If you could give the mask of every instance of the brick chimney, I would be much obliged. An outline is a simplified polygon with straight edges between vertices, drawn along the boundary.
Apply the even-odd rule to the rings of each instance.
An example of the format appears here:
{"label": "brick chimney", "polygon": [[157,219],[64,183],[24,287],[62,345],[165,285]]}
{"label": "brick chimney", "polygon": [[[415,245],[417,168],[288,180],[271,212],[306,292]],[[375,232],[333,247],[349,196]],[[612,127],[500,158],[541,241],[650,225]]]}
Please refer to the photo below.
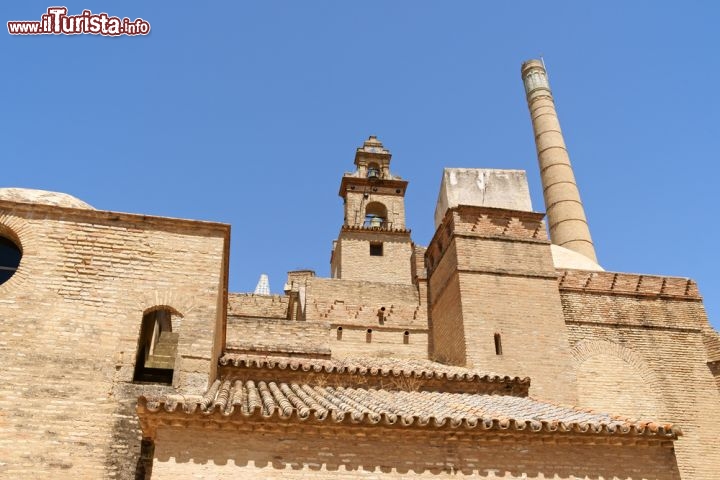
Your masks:
{"label": "brick chimney", "polygon": [[539,60],[532,59],[523,63],[521,73],[525,88],[527,100],[534,132],[551,242],[577,252],[597,263],[597,260],[587,221],[559,123],[544,63]]}

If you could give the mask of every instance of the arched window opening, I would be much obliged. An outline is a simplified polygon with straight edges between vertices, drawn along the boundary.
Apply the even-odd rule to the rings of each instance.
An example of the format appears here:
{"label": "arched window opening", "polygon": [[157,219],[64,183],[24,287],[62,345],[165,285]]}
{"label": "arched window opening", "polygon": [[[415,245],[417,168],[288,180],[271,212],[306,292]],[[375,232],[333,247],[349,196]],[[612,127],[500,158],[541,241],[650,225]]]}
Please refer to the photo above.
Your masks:
{"label": "arched window opening", "polygon": [[372,336],[373,330],[371,329],[367,329],[366,332],[366,341],[367,343],[371,343],[372,341]]}
{"label": "arched window opening", "polygon": [[380,177],[380,166],[376,163],[371,163],[368,165],[367,172],[367,178],[372,179],[379,179]]}
{"label": "arched window opening", "polygon": [[405,344],[409,344],[410,334],[410,332],[406,330],[403,335],[403,343]]}
{"label": "arched window opening", "polygon": [[344,327],[340,326],[337,329],[337,340],[342,340],[343,328]]}
{"label": "arched window opening", "polygon": [[364,227],[377,228],[384,228],[388,225],[387,220],[387,208],[381,202],[369,202],[365,211],[365,216]]}
{"label": "arched window opening", "polygon": [[134,373],[134,381],[171,384],[174,371],[174,366],[179,334],[172,331],[172,319],[173,311],[168,308],[160,308],[145,313],[142,320]]}
{"label": "arched window opening", "polygon": [[2,284],[9,280],[15,273],[19,265],[22,255],[20,248],[11,240],[5,237],[0,236],[0,284]]}

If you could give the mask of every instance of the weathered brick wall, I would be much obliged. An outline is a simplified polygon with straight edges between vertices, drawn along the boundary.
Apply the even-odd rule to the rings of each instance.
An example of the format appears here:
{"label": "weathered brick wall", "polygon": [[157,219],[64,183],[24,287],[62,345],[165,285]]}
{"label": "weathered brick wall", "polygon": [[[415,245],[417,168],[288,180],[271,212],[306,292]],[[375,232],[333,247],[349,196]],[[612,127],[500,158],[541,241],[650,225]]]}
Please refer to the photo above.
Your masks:
{"label": "weathered brick wall", "polygon": [[[339,358],[359,355],[427,358],[428,327],[426,306],[420,303],[418,287],[412,285],[388,284],[320,278],[316,277],[307,280],[305,293],[306,297],[306,323],[311,324],[319,321],[330,324],[331,329],[328,337],[333,357]],[[368,335],[368,329],[373,331]]]}
{"label": "weathered brick wall", "polygon": [[226,226],[87,210],[81,211],[36,205],[0,202],[0,225],[18,235],[24,255],[16,275],[0,287],[0,363],[0,478],[133,478],[139,449],[139,432],[134,408],[137,395],[174,390],[170,387],[132,384],[132,378],[140,326],[144,311],[159,304],[169,306],[181,313],[174,382],[178,391],[204,389],[215,370],[223,312],[217,306],[223,304]]}
{"label": "weathered brick wall", "polygon": [[717,362],[712,362],[708,363],[708,366],[710,370],[712,375],[714,376],[718,389],[719,393],[720,391],[720,361],[715,361]]}
{"label": "weathered brick wall", "polygon": [[576,479],[621,478],[625,480],[675,480],[679,478],[671,446],[626,444],[598,439],[598,444],[577,444],[568,442],[556,443],[543,435],[475,434],[457,430],[427,432],[422,430],[373,428],[313,428],[300,425],[279,429],[256,424],[237,431],[159,428],[152,479],[194,478],[199,479],[238,479],[275,478],[279,479],[396,478],[500,478],[504,479],[549,478]]}
{"label": "weathered brick wall", "polygon": [[429,354],[431,359],[443,363],[463,366],[467,365],[465,331],[460,294],[459,276],[457,272],[457,258],[454,241],[447,247],[447,251],[431,274],[428,282],[429,308],[430,343]]}
{"label": "weathered brick wall", "polygon": [[[365,230],[351,231],[344,231],[340,234],[334,256],[339,274],[339,278],[346,280],[371,281],[378,282],[408,284],[412,283],[411,272],[411,265],[412,245],[409,234],[396,234]],[[382,242],[383,256],[370,256],[370,242]]]}
{"label": "weathered brick wall", "polygon": [[[426,260],[430,277],[431,314],[433,358],[453,360],[459,358],[458,337],[463,334],[466,365],[512,376],[532,377],[530,394],[539,398],[570,404],[575,401],[577,392],[557,283],[557,276],[540,214],[489,208],[460,206],[450,209],[427,249]],[[496,334],[501,345],[501,351],[496,351]]]}
{"label": "weathered brick wall", "polygon": [[228,315],[269,318],[286,319],[288,314],[288,306],[289,300],[287,295],[258,295],[250,293],[232,293],[228,295]]}
{"label": "weathered brick wall", "polygon": [[253,351],[265,353],[282,353],[294,355],[307,354],[317,354],[330,355],[329,339],[330,324],[325,322],[309,322],[290,320],[243,318],[229,316],[227,327],[227,340],[226,349],[236,351]]}
{"label": "weathered brick wall", "polygon": [[574,290],[561,290],[568,331],[578,373],[580,405],[620,413],[656,415],[661,419],[679,425],[686,434],[674,445],[683,479],[713,479],[720,470],[720,452],[716,447],[720,442],[720,432],[717,427],[720,417],[720,397],[714,377],[707,364],[703,333],[707,323],[700,299],[684,298],[684,293],[674,298],[657,295],[638,295],[618,294],[611,291],[590,293]]}
{"label": "weathered brick wall", "polygon": [[331,279],[315,277],[308,279],[306,287],[306,320],[311,321],[319,320],[336,323],[360,325],[369,327],[380,325],[379,311],[384,306],[383,320],[387,326],[415,328],[427,328],[427,310],[421,305],[417,287],[413,285],[389,284],[370,282]]}
{"label": "weathered brick wall", "polygon": [[330,333],[329,337],[333,358],[368,356],[374,356],[404,358],[417,358],[424,359],[428,357],[428,329],[419,330],[387,327],[375,327],[369,328],[345,325],[335,327]]}

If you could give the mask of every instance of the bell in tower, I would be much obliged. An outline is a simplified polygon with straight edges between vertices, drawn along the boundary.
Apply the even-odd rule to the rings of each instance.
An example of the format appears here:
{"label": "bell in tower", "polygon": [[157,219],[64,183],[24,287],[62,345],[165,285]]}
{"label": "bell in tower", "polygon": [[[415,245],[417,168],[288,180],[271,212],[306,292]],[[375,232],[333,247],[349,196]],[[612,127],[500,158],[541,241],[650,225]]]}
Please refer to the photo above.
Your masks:
{"label": "bell in tower", "polygon": [[375,136],[370,136],[356,152],[354,161],[356,170],[342,177],[339,194],[344,200],[344,222],[338,238],[334,243],[331,259],[332,278],[406,284],[412,283],[410,262],[412,250],[410,231],[406,229],[404,198],[408,183],[390,172],[391,154]]}

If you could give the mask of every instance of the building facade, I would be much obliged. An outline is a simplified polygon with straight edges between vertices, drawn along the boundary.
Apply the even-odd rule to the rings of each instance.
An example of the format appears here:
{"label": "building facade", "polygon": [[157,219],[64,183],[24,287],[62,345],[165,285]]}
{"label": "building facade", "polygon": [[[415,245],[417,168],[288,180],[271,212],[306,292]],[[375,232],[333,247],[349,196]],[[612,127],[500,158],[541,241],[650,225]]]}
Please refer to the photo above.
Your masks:
{"label": "building facade", "polygon": [[342,176],[339,188],[345,211],[330,259],[331,278],[319,278],[312,270],[290,271],[283,295],[269,295],[260,284],[256,293],[227,293],[229,225],[100,211],[67,194],[0,188],[0,356],[0,476],[11,478],[430,478],[715,479],[720,473],[720,335],[709,326],[696,284],[690,279],[605,271],[599,266],[542,63],[532,60],[523,64],[522,72],[537,148],[547,213],[533,212],[524,171],[467,168],[444,170],[435,216],[436,233],[427,247],[415,244],[405,220],[406,181],[391,172],[391,152],[374,136],[355,151],[355,170]]}

